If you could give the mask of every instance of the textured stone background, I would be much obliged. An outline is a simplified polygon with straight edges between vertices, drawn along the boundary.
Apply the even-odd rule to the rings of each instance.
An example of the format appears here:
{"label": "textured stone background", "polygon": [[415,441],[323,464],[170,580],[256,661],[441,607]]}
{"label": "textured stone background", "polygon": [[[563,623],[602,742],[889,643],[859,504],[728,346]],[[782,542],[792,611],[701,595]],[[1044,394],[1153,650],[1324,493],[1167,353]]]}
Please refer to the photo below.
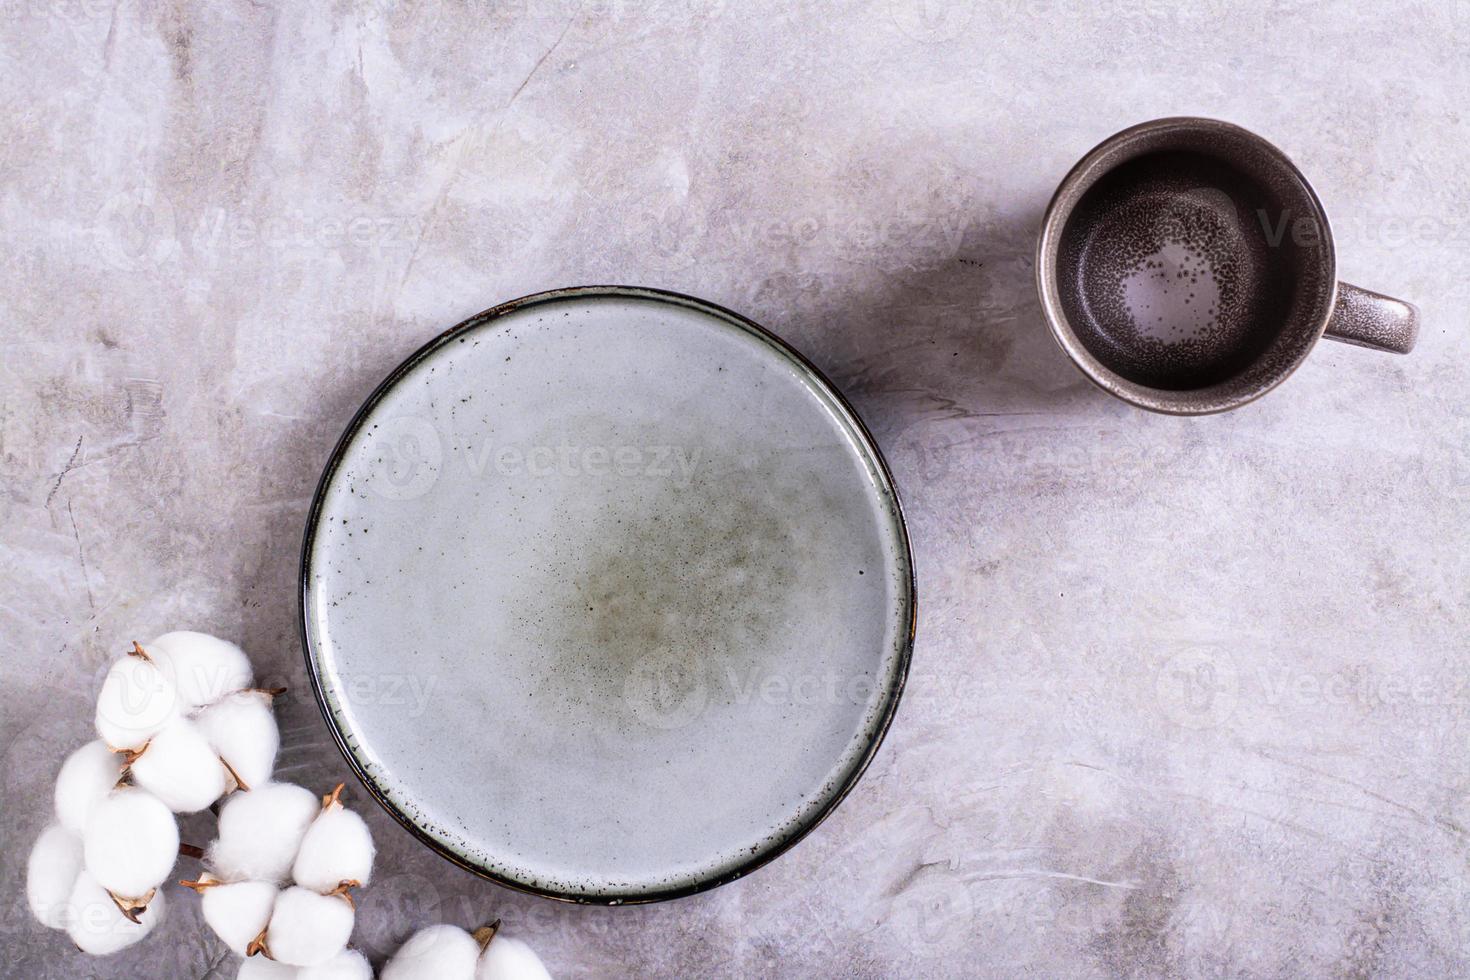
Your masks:
{"label": "textured stone background", "polygon": [[[417,846],[355,788],[381,844],[380,880],[364,893],[356,942],[379,958],[420,923],[506,918],[561,976],[855,975],[860,976],[1450,976],[1470,972],[1466,641],[1470,618],[1470,346],[1464,331],[1470,291],[1470,3],[981,2],[654,0],[344,0],[331,4],[4,0],[0,5],[0,296],[5,314],[0,382],[1,663],[0,956],[5,977],[232,976],[235,968],[182,893],[162,934],[114,959],[90,962],[29,919],[23,904],[24,855],[45,820],[55,768],[89,733],[89,709],[102,666],[131,639],[186,625],[237,638],[291,695],[283,707],[282,776],[323,788],[346,772],[305,689],[293,599],[299,536],[319,467],[352,410],[392,366],[438,330],[498,301],[556,285],[617,280],[686,290],[754,316],[807,352],[857,403],[888,453],[908,506],[920,580],[921,621],[911,686],[888,742],[855,794],[804,844],[747,880],[672,905],[618,910],[566,908],[482,883]],[[1253,127],[1295,156],[1336,218],[1342,276],[1420,302],[1426,319],[1419,351],[1406,359],[1325,343],[1294,378],[1264,401],[1222,418],[1151,417],[1093,391],[1045,334],[1031,284],[1033,234],[1052,187],[1081,152],[1123,125],[1174,112],[1216,115]],[[209,817],[186,823],[186,838],[209,839]]]}

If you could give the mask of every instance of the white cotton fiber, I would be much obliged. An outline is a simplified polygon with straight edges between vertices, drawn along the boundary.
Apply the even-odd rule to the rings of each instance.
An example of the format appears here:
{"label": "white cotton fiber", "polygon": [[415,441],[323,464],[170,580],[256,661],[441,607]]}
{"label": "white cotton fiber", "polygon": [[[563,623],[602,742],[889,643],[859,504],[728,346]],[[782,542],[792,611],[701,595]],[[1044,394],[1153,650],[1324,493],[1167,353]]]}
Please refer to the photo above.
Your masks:
{"label": "white cotton fiber", "polygon": [[365,956],[356,950],[346,949],[320,966],[298,968],[296,975],[297,980],[373,980],[372,970]]}
{"label": "white cotton fiber", "polygon": [[481,952],[478,942],[466,931],[455,926],[440,924],[421,929],[406,941],[383,968],[379,980],[474,980],[476,964]]}
{"label": "white cotton fiber", "polygon": [[367,825],[359,815],[334,802],[317,816],[304,836],[292,869],[292,877],[295,883],[320,892],[328,892],[347,880],[366,886],[370,879],[375,850]]}
{"label": "white cotton fiber", "polygon": [[272,957],[279,962],[297,966],[312,966],[324,964],[344,949],[352,931],[355,915],[353,906],[346,898],[336,895],[325,895],[297,886],[282,891],[277,898],[266,939],[266,945]]}
{"label": "white cotton fiber", "polygon": [[121,755],[112,751],[106,742],[99,739],[86,744],[71,754],[64,762],[58,775],[54,795],[56,815],[62,826],[78,836],[84,833],[87,819],[94,807],[111,793],[120,778],[124,761]]}
{"label": "white cotton fiber", "polygon": [[237,974],[237,980],[299,980],[300,973],[297,968],[267,959],[262,955],[256,955],[244,960],[241,965]]}
{"label": "white cotton fiber", "polygon": [[550,980],[550,976],[537,955],[526,943],[513,937],[496,934],[481,956],[474,980]]}
{"label": "white cotton fiber", "polygon": [[249,791],[233,794],[220,810],[218,837],[209,849],[206,860],[208,867],[222,880],[287,882],[303,836],[320,810],[319,798],[303,787],[282,783],[265,783]]}
{"label": "white cotton fiber", "polygon": [[95,956],[107,955],[130,946],[147,936],[162,918],[165,911],[165,893],[161,889],[155,894],[145,910],[139,914],[139,923],[134,923],[125,917],[104,888],[84,870],[78,878],[68,903],[67,926],[69,936],[82,951]]}
{"label": "white cotton fiber", "polygon": [[218,756],[232,768],[247,789],[266,783],[272,775],[279,746],[279,731],[274,715],[271,696],[262,691],[242,691],[227,696],[206,708],[198,715],[196,722]]}
{"label": "white cotton fiber", "polygon": [[278,893],[278,887],[272,882],[247,881],[214,885],[201,890],[201,909],[205,921],[235,954],[244,957],[249,944],[267,928]]}
{"label": "white cotton fiber", "polygon": [[74,834],[60,825],[54,824],[45,829],[38,838],[29,857],[27,872],[27,897],[32,914],[43,924],[54,929],[66,928],[68,901],[82,868],[83,852],[81,840]]}
{"label": "white cotton fiber", "polygon": [[175,813],[193,813],[204,809],[216,801],[226,790],[225,770],[214,750],[194,722],[180,716],[171,722],[151,739],[140,755],[130,765],[133,781],[137,786],[151,793]]}
{"label": "white cotton fiber", "polygon": [[179,841],[177,824],[170,810],[155,797],[140,788],[122,788],[113,793],[96,806],[88,820],[83,840],[85,868],[100,885],[119,897],[140,898],[165,880],[177,860]]}
{"label": "white cotton fiber", "polygon": [[173,683],[186,710],[192,711],[218,700],[228,694],[249,687],[253,682],[252,668],[244,652],[235,644],[203,633],[188,631],[174,631],[157,637],[143,649]]}
{"label": "white cotton fiber", "polygon": [[179,698],[172,684],[154,663],[130,654],[114,662],[104,680],[98,699],[94,724],[100,737],[111,747],[117,749],[135,749],[141,747],[179,713]]}

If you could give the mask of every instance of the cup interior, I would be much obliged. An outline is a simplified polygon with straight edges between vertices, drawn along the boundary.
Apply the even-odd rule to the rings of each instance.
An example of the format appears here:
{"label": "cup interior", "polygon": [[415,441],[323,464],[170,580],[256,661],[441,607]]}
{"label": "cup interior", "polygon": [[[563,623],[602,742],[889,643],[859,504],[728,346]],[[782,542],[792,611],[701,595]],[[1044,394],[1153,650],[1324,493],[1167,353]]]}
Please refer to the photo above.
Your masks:
{"label": "cup interior", "polygon": [[1209,120],[1166,120],[1123,133],[1093,151],[1063,184],[1048,216],[1041,256],[1050,317],[1064,345],[1089,375],[1116,393],[1164,411],[1213,411],[1249,400],[1284,378],[1308,352],[1324,328],[1336,286],[1331,233],[1319,201],[1289,160],[1266,141],[1234,126]]}

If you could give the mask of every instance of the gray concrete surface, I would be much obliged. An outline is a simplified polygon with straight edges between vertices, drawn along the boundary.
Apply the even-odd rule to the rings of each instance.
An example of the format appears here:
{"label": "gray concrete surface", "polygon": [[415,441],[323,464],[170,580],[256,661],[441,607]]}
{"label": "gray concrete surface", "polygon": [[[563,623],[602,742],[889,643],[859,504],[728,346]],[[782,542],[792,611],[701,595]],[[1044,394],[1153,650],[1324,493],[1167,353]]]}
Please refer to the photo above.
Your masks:
{"label": "gray concrete surface", "polygon": [[[700,897],[643,909],[577,909],[520,896],[472,878],[420,847],[360,795],[381,846],[380,878],[364,895],[355,941],[379,959],[418,924],[500,918],[535,944],[558,976],[1457,976],[1470,972],[1466,845],[1470,470],[1469,3],[1378,5],[1327,2],[849,3],[628,0],[293,4],[7,0],[0,8],[0,301],[0,513],[2,972],[7,977],[232,976],[235,968],[182,893],[166,926],[133,952],[89,962],[27,916],[23,859],[45,818],[56,766],[87,734],[101,666],[132,638],[187,626],[238,638],[288,696],[282,776],[324,788],[346,772],[304,687],[294,592],[299,533],[321,463],[352,410],[393,365],[438,330],[494,302],[556,285],[617,280],[689,291],[754,316],[801,348],[851,396],[886,450],[908,505],[920,581],[921,621],[911,685],[889,740],[853,797],[796,850],[749,878]],[[1052,187],[1081,152],[1123,125],[1175,112],[1219,115],[1279,142],[1313,179],[1336,223],[1343,278],[1420,302],[1426,319],[1419,351],[1404,359],[1326,343],[1281,390],[1232,415],[1185,421],[1141,414],[1089,388],[1046,336],[1031,283],[1033,232]],[[208,816],[185,823],[185,838],[209,839]]]}

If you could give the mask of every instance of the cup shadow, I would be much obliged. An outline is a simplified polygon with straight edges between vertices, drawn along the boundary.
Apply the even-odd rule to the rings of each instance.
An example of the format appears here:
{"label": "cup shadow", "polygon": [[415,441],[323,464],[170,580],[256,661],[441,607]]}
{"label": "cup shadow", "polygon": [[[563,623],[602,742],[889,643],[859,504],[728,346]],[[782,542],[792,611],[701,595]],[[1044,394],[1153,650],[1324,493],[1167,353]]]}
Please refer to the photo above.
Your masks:
{"label": "cup shadow", "polygon": [[970,224],[955,254],[908,273],[872,280],[871,288],[856,287],[801,311],[796,332],[823,337],[824,343],[813,359],[853,403],[883,445],[903,444],[930,438],[923,430],[940,423],[978,424],[990,418],[1025,417],[1051,421],[1107,409],[1110,399],[1087,381],[1055,342],[1043,315],[1034,284],[1034,249],[1046,201],[1038,200],[1011,214]]}

